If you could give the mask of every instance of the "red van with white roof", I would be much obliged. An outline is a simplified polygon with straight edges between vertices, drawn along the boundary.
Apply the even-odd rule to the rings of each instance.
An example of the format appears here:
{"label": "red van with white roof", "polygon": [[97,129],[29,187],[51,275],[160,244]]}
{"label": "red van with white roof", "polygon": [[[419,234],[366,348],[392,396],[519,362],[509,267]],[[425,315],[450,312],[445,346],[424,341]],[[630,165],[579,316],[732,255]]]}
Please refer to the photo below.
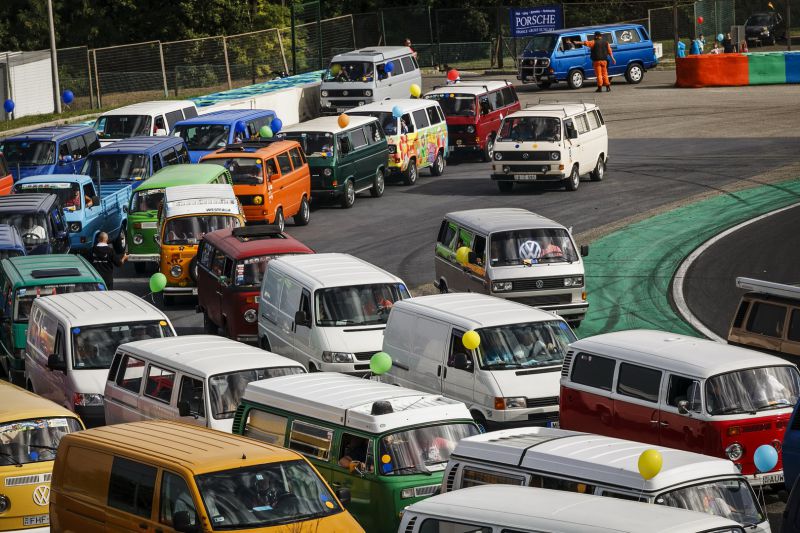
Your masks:
{"label": "red van with white roof", "polygon": [[763,353],[707,340],[660,331],[632,330],[594,336],[571,343],[562,370],[560,404],[560,423],[562,427],[671,447],[730,459],[752,484],[784,484],[781,457],[771,472],[756,473],[753,454],[760,445],[769,444],[780,453],[782,440],[800,391],[800,373],[795,365]]}

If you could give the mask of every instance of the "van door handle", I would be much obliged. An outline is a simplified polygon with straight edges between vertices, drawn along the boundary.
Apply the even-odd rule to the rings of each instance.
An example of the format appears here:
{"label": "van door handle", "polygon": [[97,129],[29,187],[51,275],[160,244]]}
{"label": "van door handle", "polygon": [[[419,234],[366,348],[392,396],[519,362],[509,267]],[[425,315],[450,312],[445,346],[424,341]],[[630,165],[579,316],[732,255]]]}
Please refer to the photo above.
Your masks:
{"label": "van door handle", "polygon": [[651,418],[650,423],[654,425],[658,425],[659,424],[659,420],[652,420]]}
{"label": "van door handle", "polygon": [[669,423],[665,421],[661,421],[659,422],[662,427],[668,427],[669,425]]}
{"label": "van door handle", "polygon": [[443,372],[443,374],[442,379],[446,379],[447,371],[447,367],[444,367]]}

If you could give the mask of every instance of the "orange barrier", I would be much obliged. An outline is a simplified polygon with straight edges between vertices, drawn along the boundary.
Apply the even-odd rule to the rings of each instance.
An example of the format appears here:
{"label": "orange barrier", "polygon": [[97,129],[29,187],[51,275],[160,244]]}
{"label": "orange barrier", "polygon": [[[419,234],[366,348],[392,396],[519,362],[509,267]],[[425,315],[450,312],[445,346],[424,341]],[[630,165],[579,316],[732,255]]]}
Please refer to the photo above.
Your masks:
{"label": "orange barrier", "polygon": [[676,58],[676,87],[693,88],[713,86],[740,86],[749,84],[749,64],[748,57],[742,54],[706,54],[688,56],[684,58]]}

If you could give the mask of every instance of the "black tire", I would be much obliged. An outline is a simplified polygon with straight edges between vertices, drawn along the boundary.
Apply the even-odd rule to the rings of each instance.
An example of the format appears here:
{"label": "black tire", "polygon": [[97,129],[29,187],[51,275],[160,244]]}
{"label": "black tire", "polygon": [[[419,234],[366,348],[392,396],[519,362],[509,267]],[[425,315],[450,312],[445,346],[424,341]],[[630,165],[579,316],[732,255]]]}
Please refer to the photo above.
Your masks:
{"label": "black tire", "polygon": [[643,80],[644,74],[644,70],[643,66],[639,63],[631,63],[627,68],[625,73],[625,77],[626,81],[630,84],[639,84]]}
{"label": "black tire", "polygon": [[485,162],[491,162],[493,157],[494,151],[494,137],[492,134],[487,140],[485,147],[482,153],[482,160]]}
{"label": "black tire", "polygon": [[267,351],[271,351],[271,349],[269,341],[267,337],[263,336],[264,337],[261,337],[259,341],[259,345],[261,349]]}
{"label": "black tire", "polygon": [[583,87],[585,79],[583,72],[577,69],[573,69],[575,70],[570,71],[567,78],[567,83],[570,89],[579,89]]}
{"label": "black tire", "polygon": [[415,158],[410,158],[407,168],[402,174],[402,178],[403,184],[409,186],[414,185],[417,180],[418,176],[418,170]]}
{"label": "black tire", "polygon": [[447,294],[448,292],[447,283],[442,278],[439,283],[439,287],[438,287],[440,294]]}
{"label": "black tire", "polygon": [[550,88],[552,84],[551,82],[537,82],[537,85],[540,89],[545,90]]}
{"label": "black tire", "polygon": [[195,284],[197,284],[198,272],[198,263],[197,256],[193,257],[188,266],[189,272],[190,277]]}
{"label": "black tire", "polygon": [[274,219],[273,224],[277,226],[280,232],[283,232],[285,229],[285,221],[282,208],[279,208],[276,214]]}
{"label": "black tire", "polygon": [[514,183],[513,181],[498,181],[497,183],[499,191],[502,193],[510,193],[513,191]]}
{"label": "black tire", "polygon": [[430,172],[432,176],[440,176],[443,174],[445,166],[445,162],[442,151],[439,151],[431,167],[430,168]]}
{"label": "black tire", "polygon": [[230,338],[230,332],[227,323],[223,316],[223,321],[222,325],[219,329],[219,335],[226,338]]}
{"label": "black tire", "polygon": [[598,160],[595,168],[590,174],[592,181],[602,181],[604,177],[605,171],[605,163],[604,156],[601,154],[598,158]]}
{"label": "black tire", "polygon": [[300,208],[297,214],[293,217],[293,221],[296,226],[304,226],[308,224],[310,220],[310,206],[308,201],[306,197],[304,196],[301,201]]}
{"label": "black tire", "polygon": [[126,228],[124,224],[119,234],[113,243],[114,250],[118,254],[122,254],[126,253],[127,249]]}
{"label": "black tire", "polygon": [[580,182],[580,177],[577,163],[572,168],[570,174],[565,181],[565,187],[567,191],[575,191],[578,189]]}
{"label": "black tire", "polygon": [[372,188],[370,190],[371,197],[378,198],[384,195],[385,189],[385,181],[382,169],[378,169],[376,172]]}
{"label": "black tire", "polygon": [[134,265],[134,269],[137,274],[142,274],[146,273],[147,269],[147,263],[145,262],[134,262],[133,265]]}
{"label": "black tire", "polygon": [[218,332],[218,328],[216,324],[209,319],[207,313],[203,312],[203,329],[206,334],[216,335]]}
{"label": "black tire", "polygon": [[354,185],[352,180],[348,179],[345,183],[344,190],[340,203],[342,208],[349,208],[353,207],[355,200],[355,190]]}
{"label": "black tire", "polygon": [[573,329],[576,329],[580,327],[582,321],[580,320],[573,320],[575,321],[570,321],[568,322],[569,326]]}

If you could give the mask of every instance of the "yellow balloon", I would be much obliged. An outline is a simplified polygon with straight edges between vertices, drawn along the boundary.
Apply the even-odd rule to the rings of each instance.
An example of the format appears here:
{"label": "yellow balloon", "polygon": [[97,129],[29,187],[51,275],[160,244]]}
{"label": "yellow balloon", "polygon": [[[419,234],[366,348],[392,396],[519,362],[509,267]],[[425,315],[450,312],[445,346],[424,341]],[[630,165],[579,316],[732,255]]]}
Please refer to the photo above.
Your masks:
{"label": "yellow balloon", "polygon": [[412,84],[409,89],[412,97],[417,98],[421,95],[421,89],[419,85],[417,84]]}
{"label": "yellow balloon", "polygon": [[649,480],[655,477],[660,471],[662,467],[662,455],[656,449],[646,449],[640,456],[638,462],[638,469],[640,474],[645,480]]}
{"label": "yellow balloon", "polygon": [[468,264],[469,254],[471,251],[469,247],[463,246],[458,248],[456,252],[456,260],[459,264],[464,265]]}
{"label": "yellow balloon", "polygon": [[331,70],[332,74],[337,75],[341,70],[341,66],[338,64],[333,64],[330,70]]}
{"label": "yellow balloon", "polygon": [[384,454],[381,458],[382,463],[386,464],[391,462],[391,458],[388,454]]}
{"label": "yellow balloon", "polygon": [[473,330],[468,330],[462,337],[462,343],[465,348],[469,350],[473,350],[477,348],[480,344],[480,337],[478,333]]}
{"label": "yellow balloon", "polygon": [[343,114],[339,115],[338,120],[338,125],[342,128],[346,128],[349,123],[349,119],[348,115],[343,113]]}

